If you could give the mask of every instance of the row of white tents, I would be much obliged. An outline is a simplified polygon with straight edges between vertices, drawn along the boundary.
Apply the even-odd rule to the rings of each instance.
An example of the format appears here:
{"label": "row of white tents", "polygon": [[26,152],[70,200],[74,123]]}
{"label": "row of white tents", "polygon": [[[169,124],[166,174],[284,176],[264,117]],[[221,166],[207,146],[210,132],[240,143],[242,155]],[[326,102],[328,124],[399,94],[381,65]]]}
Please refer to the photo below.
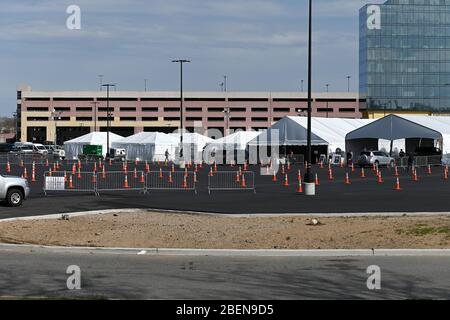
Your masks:
{"label": "row of white tents", "polygon": [[[312,118],[312,144],[316,146],[327,146],[328,153],[333,153],[338,149],[356,154],[369,145],[373,149],[384,149],[391,151],[407,150],[408,139],[418,140],[419,145],[423,140],[432,141],[433,145],[442,149],[444,154],[450,154],[450,117],[402,116],[390,115],[384,118],[376,120],[370,119]],[[223,138],[214,140],[197,133],[183,133],[183,147],[190,146],[190,154],[200,156],[206,146],[209,151],[227,150],[244,151],[250,146],[305,146],[307,142],[307,117],[285,117],[263,132],[247,131],[239,131]],[[166,151],[168,151],[170,160],[174,160],[180,145],[180,133],[168,134],[156,132],[142,132],[129,137],[121,137],[110,132],[110,147],[125,149],[129,160],[135,159],[153,161],[164,160]],[[82,152],[83,144],[102,145],[104,154],[106,154],[106,132],[94,132],[64,143],[67,158],[77,158]]]}

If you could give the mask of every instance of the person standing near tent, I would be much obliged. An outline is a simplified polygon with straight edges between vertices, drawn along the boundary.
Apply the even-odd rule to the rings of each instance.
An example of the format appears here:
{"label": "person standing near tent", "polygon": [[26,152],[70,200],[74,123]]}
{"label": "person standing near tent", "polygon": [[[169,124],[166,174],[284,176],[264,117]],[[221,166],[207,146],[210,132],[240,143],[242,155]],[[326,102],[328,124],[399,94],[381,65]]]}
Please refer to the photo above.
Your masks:
{"label": "person standing near tent", "polygon": [[169,149],[166,149],[165,154],[165,159],[168,163],[170,154],[168,150]]}
{"label": "person standing near tent", "polygon": [[408,167],[407,171],[409,174],[411,168],[411,172],[414,165],[414,156],[411,152],[408,156]]}

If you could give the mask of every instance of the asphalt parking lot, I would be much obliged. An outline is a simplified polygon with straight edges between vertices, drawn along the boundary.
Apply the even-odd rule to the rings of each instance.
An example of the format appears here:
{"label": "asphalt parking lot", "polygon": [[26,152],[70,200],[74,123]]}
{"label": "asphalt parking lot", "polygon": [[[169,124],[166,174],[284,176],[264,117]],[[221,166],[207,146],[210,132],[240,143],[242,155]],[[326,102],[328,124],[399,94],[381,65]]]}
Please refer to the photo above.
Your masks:
{"label": "asphalt parking lot", "polygon": [[[350,168],[333,168],[334,180],[329,181],[327,169],[313,168],[318,174],[320,182],[316,197],[308,197],[297,193],[297,176],[299,168],[304,173],[304,166],[293,166],[288,173],[290,187],[283,186],[284,176],[278,175],[278,182],[273,182],[271,176],[260,176],[258,167],[250,165],[249,170],[256,171],[255,180],[256,192],[239,190],[229,191],[218,191],[208,194],[207,185],[209,166],[204,166],[198,174],[197,194],[191,191],[153,191],[146,195],[133,191],[105,192],[96,197],[94,194],[84,193],[43,194],[43,174],[48,169],[41,165],[36,165],[37,182],[31,184],[32,192],[30,198],[20,208],[9,208],[4,204],[0,205],[0,217],[5,218],[106,209],[139,208],[179,210],[236,214],[249,213],[339,213],[406,212],[449,212],[450,181],[444,181],[443,167],[433,167],[432,175],[427,173],[427,168],[418,169],[419,181],[415,183],[410,174],[400,169],[401,192],[394,190],[396,179],[392,168],[381,168],[384,183],[379,184],[375,175],[369,167],[365,171],[368,178],[361,178],[359,167],[352,173]],[[21,175],[24,169],[17,165],[12,165],[12,175]],[[121,164],[107,167],[107,171],[121,171]],[[236,167],[219,167],[218,171],[237,171]],[[347,171],[350,175],[351,185],[343,184]],[[83,171],[92,172],[92,165],[83,165]],[[5,174],[6,165],[0,164],[0,173]],[[70,170],[71,166],[66,167],[62,165],[59,171]],[[143,170],[146,164],[140,163],[136,169]],[[156,164],[151,164],[151,170],[160,170]],[[129,165],[129,171],[134,171],[135,163]],[[29,174],[31,174],[31,165],[26,165]],[[170,170],[170,166],[166,167],[162,165],[163,170]]]}

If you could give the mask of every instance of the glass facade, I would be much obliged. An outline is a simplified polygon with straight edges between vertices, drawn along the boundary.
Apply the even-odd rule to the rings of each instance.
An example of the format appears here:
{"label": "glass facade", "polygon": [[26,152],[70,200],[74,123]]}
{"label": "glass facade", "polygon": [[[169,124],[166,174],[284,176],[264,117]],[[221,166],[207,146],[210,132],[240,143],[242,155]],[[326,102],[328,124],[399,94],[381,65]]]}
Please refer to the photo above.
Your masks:
{"label": "glass facade", "polygon": [[367,21],[372,17],[372,13],[367,13],[369,4],[360,9],[360,51],[359,55],[360,85],[360,94],[367,98],[367,109],[411,110],[432,111],[450,111],[450,0],[389,0],[379,6],[381,10],[379,29],[369,29]]}

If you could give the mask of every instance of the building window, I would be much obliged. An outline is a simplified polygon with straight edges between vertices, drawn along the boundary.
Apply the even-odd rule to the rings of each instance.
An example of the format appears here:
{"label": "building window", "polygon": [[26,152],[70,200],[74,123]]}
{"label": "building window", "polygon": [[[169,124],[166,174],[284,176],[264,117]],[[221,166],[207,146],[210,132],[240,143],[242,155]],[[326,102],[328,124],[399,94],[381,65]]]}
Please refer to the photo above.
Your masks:
{"label": "building window", "polygon": [[178,117],[164,117],[164,121],[180,121],[180,118]]}
{"label": "building window", "polygon": [[93,108],[91,107],[77,107],[76,110],[78,112],[92,112],[93,110]]}
{"label": "building window", "polygon": [[222,117],[208,117],[208,121],[211,122],[220,122],[224,121],[224,118]]}
{"label": "building window", "polygon": [[158,107],[143,107],[142,110],[142,112],[158,112]]}
{"label": "building window", "polygon": [[[108,110],[109,109],[105,107],[102,107],[98,108],[98,111],[101,112],[107,112]],[[110,107],[109,110],[111,112],[115,111],[114,110],[114,107]]]}
{"label": "building window", "polygon": [[180,112],[180,108],[176,107],[166,107],[168,108],[164,108],[164,112]]}
{"label": "building window", "polygon": [[76,121],[84,122],[88,121],[92,121],[92,117],[76,117]]}
{"label": "building window", "polygon": [[325,112],[334,112],[334,109],[332,108],[318,108],[317,111],[318,112],[320,113]]}
{"label": "building window", "polygon": [[223,112],[225,108],[221,107],[210,107],[209,109],[208,107],[208,112]]}
{"label": "building window", "polygon": [[356,112],[356,109],[354,108],[341,108],[340,107],[339,112],[346,113],[352,113]]}
{"label": "building window", "polygon": [[136,117],[120,117],[120,120],[123,121],[136,121]]}
{"label": "building window", "polygon": [[49,121],[49,118],[47,117],[27,117],[27,121]]}
{"label": "building window", "polygon": [[189,121],[202,121],[202,117],[187,117],[186,120]]}
{"label": "building window", "polygon": [[48,107],[29,107],[28,106],[27,111],[32,112],[48,112]]}
{"label": "building window", "polygon": [[252,108],[252,112],[268,112],[268,108],[263,108],[259,107],[261,108]]}
{"label": "building window", "polygon": [[290,113],[291,109],[289,108],[274,108],[274,112],[277,112]]}
{"label": "building window", "polygon": [[246,120],[246,118],[244,117],[232,117],[231,116],[230,121],[235,122],[245,122]]}
{"label": "building window", "polygon": [[201,112],[204,110],[200,107],[187,107],[186,110],[188,112]]}
{"label": "building window", "polygon": [[136,112],[137,109],[134,107],[121,107],[120,110],[122,112]]}
{"label": "building window", "polygon": [[142,117],[142,121],[147,122],[156,122],[160,119],[157,117]]}
{"label": "building window", "polygon": [[54,107],[54,110],[60,112],[70,112],[71,110],[71,108],[69,107]]}
{"label": "building window", "polygon": [[267,122],[268,120],[268,118],[266,117],[253,117],[250,119],[254,122]]}
{"label": "building window", "polygon": [[230,112],[246,112],[246,108],[244,107],[231,107],[230,110]]}

